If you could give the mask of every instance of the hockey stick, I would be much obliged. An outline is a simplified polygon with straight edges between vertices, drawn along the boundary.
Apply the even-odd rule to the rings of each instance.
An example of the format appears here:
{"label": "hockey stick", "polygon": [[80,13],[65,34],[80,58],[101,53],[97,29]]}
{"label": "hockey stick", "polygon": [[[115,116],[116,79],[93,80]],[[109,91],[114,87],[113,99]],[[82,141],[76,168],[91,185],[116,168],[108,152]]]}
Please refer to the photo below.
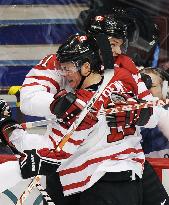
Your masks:
{"label": "hockey stick", "polygon": [[27,198],[31,192],[36,186],[37,188],[40,192],[45,200],[49,205],[54,205],[54,203],[50,197],[47,193],[45,189],[42,186],[40,182],[41,176],[39,175],[35,177],[31,182],[26,189],[21,195],[16,204],[17,205],[23,205],[24,202]]}
{"label": "hockey stick", "polygon": [[44,189],[40,183],[36,183],[36,186],[37,188],[41,193],[43,197],[47,203],[47,204],[52,205],[54,205],[54,203],[50,197],[47,193],[45,189]]}
{"label": "hockey stick", "polygon": [[16,123],[16,127],[26,129],[30,129],[36,127],[45,126],[53,122],[60,121],[56,119],[45,119],[47,120],[42,120],[38,121],[28,122],[22,123],[18,125]]}
{"label": "hockey stick", "polygon": [[[113,108],[113,104],[109,106],[111,107],[109,108],[107,108],[105,112],[106,113],[110,113],[108,112],[115,113],[116,113],[124,111],[133,111],[137,109],[152,107],[157,106],[166,106],[164,105],[169,104],[169,99],[167,99],[165,100],[148,101],[144,102],[138,103],[131,105],[133,104],[124,104],[124,102],[122,102],[124,105],[117,106],[116,108]],[[36,127],[45,126],[51,123],[59,121],[58,119],[48,119],[46,120],[42,120],[38,121],[28,122],[22,123],[18,125],[19,124],[13,125],[19,128],[28,129],[30,129]],[[90,110],[89,111],[90,113]]]}
{"label": "hockey stick", "polygon": [[[23,205],[23,203],[29,195],[34,188],[37,187],[37,189],[38,189],[45,200],[49,205],[54,205],[54,203],[50,197],[47,193],[46,191],[40,183],[41,176],[39,174],[37,177],[32,180],[26,189],[21,195],[17,201],[16,205]],[[12,161],[18,159],[19,161],[20,157],[24,154],[18,151],[18,154],[10,155],[13,157],[9,159]],[[6,150],[11,153],[13,153],[13,149],[9,146],[7,146]]]}
{"label": "hockey stick", "polygon": [[139,109],[152,107],[152,108],[156,106],[164,106],[168,104],[169,104],[169,99],[167,99],[165,100],[148,101],[139,103],[128,104],[126,103],[125,105],[124,102],[122,102],[124,105],[119,106],[115,107],[114,106],[113,108],[114,104],[110,104],[108,108],[102,111],[102,113],[110,114],[111,113],[115,113],[129,111],[133,111]]}
{"label": "hockey stick", "polygon": [[36,185],[37,184],[38,184],[41,178],[41,176],[35,176],[37,177],[33,179],[31,183],[30,183],[26,189],[21,195],[16,204],[17,205],[22,205],[23,203],[29,195],[33,189]]}
{"label": "hockey stick", "polygon": [[[41,176],[39,175],[32,181],[30,183],[26,189],[19,198],[16,204],[17,205],[22,205],[31,192],[34,188],[34,187],[38,187],[37,188],[40,192],[43,197],[49,205],[54,205],[54,203],[50,197],[47,193],[46,191],[40,183]],[[17,154],[14,154],[13,150],[14,149],[9,146],[3,144],[5,143],[0,143],[0,148],[1,152],[7,153],[4,157],[4,159],[1,159],[1,163],[3,163],[7,161],[14,161],[19,160],[23,153],[19,152],[19,150]]]}

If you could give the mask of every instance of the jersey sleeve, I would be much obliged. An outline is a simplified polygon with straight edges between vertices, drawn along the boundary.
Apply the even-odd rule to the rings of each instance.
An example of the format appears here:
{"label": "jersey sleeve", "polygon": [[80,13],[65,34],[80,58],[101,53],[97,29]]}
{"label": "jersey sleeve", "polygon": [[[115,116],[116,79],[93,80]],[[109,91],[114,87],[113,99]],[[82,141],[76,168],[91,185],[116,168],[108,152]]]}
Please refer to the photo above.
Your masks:
{"label": "jersey sleeve", "polygon": [[135,81],[137,84],[138,89],[138,93],[137,95],[138,99],[146,100],[149,101],[147,100],[152,100],[153,97],[149,90],[147,88],[145,84],[141,79],[141,76],[138,69],[135,64],[130,57],[129,57],[125,55],[119,55],[116,60],[116,64],[120,67],[121,67],[129,71],[133,77]]}
{"label": "jersey sleeve", "polygon": [[50,105],[53,100],[53,96],[62,88],[64,84],[64,80],[59,71],[59,63],[57,59],[55,54],[52,54],[47,56],[43,59],[35,66],[32,68],[26,76],[21,89],[20,96],[21,103],[20,104],[21,111],[25,114],[34,116],[45,117],[49,117],[53,116],[49,108]]}
{"label": "jersey sleeve", "polygon": [[167,138],[167,136],[168,135],[169,138],[168,130],[168,123],[167,123],[169,120],[169,110],[164,109],[161,105],[158,106],[154,106],[153,109],[153,115],[151,115],[149,122],[143,127],[148,128],[153,128],[157,126],[157,124],[159,128]]}
{"label": "jersey sleeve", "polygon": [[114,70],[115,73],[113,78],[112,79],[113,82],[112,83],[114,84],[115,88],[114,88],[115,90],[127,93],[134,93],[132,94],[137,95],[138,93],[138,87],[136,82],[131,73],[126,69],[122,67],[115,67]]}

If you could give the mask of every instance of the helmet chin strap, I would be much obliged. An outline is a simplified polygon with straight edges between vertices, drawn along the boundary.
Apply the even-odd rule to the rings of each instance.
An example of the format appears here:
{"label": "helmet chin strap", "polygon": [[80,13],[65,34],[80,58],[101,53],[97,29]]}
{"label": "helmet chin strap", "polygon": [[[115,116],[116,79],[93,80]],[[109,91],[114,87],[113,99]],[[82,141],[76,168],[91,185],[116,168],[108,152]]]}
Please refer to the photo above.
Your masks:
{"label": "helmet chin strap", "polygon": [[80,89],[83,84],[85,80],[91,73],[91,70],[87,76],[83,76],[81,72],[81,70],[79,70],[79,72],[81,76],[81,80],[78,86],[77,85],[77,89]]}
{"label": "helmet chin strap", "polygon": [[110,43],[108,39],[107,35],[103,34],[104,33],[100,33],[95,36],[95,37],[100,50],[103,62],[102,62],[104,66],[105,69],[113,69],[114,67],[114,60],[111,47]]}

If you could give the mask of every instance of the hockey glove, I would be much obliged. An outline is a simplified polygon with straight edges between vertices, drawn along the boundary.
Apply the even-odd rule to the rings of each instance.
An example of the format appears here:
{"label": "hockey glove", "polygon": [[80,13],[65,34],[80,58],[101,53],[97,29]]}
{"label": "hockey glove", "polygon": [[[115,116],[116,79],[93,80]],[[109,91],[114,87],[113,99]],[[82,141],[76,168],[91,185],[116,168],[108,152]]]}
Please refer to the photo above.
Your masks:
{"label": "hockey glove", "polygon": [[31,150],[25,150],[23,155],[19,160],[20,167],[21,171],[21,176],[22,174],[23,179],[25,179],[37,176],[38,175],[50,175],[56,172],[59,166],[60,166],[60,162],[59,162],[56,160],[48,159],[50,158],[41,157],[37,150],[33,149]]}
{"label": "hockey glove", "polygon": [[11,111],[9,106],[4,100],[0,100],[0,138],[2,142],[6,145],[10,146],[10,147],[14,152],[15,153],[17,154],[18,152],[15,147],[10,141],[10,137],[14,129],[15,131],[16,127],[17,122],[16,121],[12,119],[11,115]]}
{"label": "hockey glove", "polygon": [[[77,90],[79,91],[74,94],[75,93],[68,93],[64,90],[62,90],[54,96],[55,100],[51,103],[50,108],[51,112],[57,116],[57,117],[62,119],[61,125],[66,128],[66,129],[70,127],[70,126],[75,120],[78,116],[81,111],[86,105],[87,101],[92,97],[92,95],[91,91],[89,96],[87,91],[85,91],[85,93],[81,90]],[[80,125],[79,125],[77,130],[87,129],[94,125],[97,121],[96,115],[95,114],[90,112],[91,113],[88,113]]]}
{"label": "hockey glove", "polygon": [[68,94],[66,90],[61,90],[61,91],[57,93],[54,97],[54,101],[51,103],[50,108],[51,112],[55,115],[56,115],[57,118],[63,118],[63,116],[65,113],[75,101],[76,99],[76,97],[73,93],[69,92]]}
{"label": "hockey glove", "polygon": [[[149,107],[150,108],[140,108],[132,110],[126,110],[128,109],[123,110],[122,108],[124,105],[127,109],[127,106],[129,109],[133,107],[134,104],[138,104],[138,101],[135,100],[130,98],[126,95],[117,94],[113,94],[113,95],[112,99],[113,103],[109,105],[107,111],[108,111],[106,114],[106,120],[109,127],[114,127],[114,128],[122,126],[123,127],[127,127],[136,125],[141,126],[143,126],[147,124],[153,112],[153,108]],[[112,108],[112,113],[111,111]]]}
{"label": "hockey glove", "polygon": [[3,118],[7,117],[11,117],[11,110],[9,106],[6,101],[5,101],[2,99],[0,99],[0,119]]}

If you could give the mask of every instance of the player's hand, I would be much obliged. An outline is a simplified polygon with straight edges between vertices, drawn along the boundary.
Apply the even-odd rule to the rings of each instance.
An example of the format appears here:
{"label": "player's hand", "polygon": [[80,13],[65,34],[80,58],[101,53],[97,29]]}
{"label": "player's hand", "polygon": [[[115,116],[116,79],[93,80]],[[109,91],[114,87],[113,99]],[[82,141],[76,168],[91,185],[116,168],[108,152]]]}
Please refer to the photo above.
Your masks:
{"label": "player's hand", "polygon": [[10,137],[12,133],[16,128],[16,126],[17,122],[13,119],[12,120],[11,114],[11,110],[8,104],[4,100],[0,99],[0,140],[2,141],[4,145],[8,145],[13,151],[14,153],[18,154],[18,152],[14,145],[11,143],[10,138]]}
{"label": "player's hand", "polygon": [[45,157],[40,156],[40,155],[37,150],[33,149],[34,150],[25,150],[22,156],[20,157],[19,162],[20,166],[21,174],[23,178],[24,179],[25,179],[37,176],[38,175],[50,175],[55,172],[56,172],[59,166],[60,166],[60,162],[58,160]]}
{"label": "player's hand", "polygon": [[[106,120],[109,127],[117,127],[121,126],[124,127],[136,125],[141,126],[143,126],[147,124],[153,112],[153,108],[150,107],[146,108],[140,108],[132,110],[135,104],[139,104],[139,102],[138,101],[134,99],[129,97],[128,95],[125,95],[114,93],[112,95],[112,104],[110,104],[106,110]],[[131,110],[124,109],[123,111],[122,107],[124,106],[127,107]]]}
{"label": "player's hand", "polygon": [[0,118],[11,117],[11,111],[10,107],[7,102],[2,99],[0,99]]}
{"label": "player's hand", "polygon": [[[78,90],[78,92],[74,93],[68,93],[64,90],[62,90],[54,96],[55,100],[51,103],[50,108],[52,113],[56,115],[58,119],[59,118],[62,119],[61,125],[66,128],[69,128],[73,122],[74,122],[86,105],[87,101],[92,97],[92,94],[90,93],[91,95],[86,95],[86,91],[84,94],[82,90]],[[78,126],[77,130],[87,129],[94,125],[97,121],[96,115],[94,113],[88,113],[84,119],[83,119],[82,123]]]}

